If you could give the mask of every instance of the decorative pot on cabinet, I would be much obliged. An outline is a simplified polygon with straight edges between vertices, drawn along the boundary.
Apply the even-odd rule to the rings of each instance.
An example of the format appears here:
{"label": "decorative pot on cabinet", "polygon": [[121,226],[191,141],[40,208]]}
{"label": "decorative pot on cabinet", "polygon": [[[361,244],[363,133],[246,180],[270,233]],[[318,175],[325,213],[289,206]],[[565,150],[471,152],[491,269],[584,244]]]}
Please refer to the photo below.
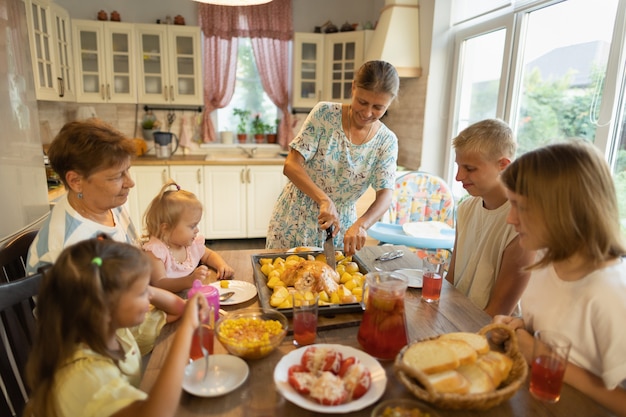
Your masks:
{"label": "decorative pot on cabinet", "polygon": [[238,142],[241,143],[246,143],[247,141],[247,134],[243,133],[238,133],[237,136]]}
{"label": "decorative pot on cabinet", "polygon": [[254,138],[256,143],[263,143],[265,140],[265,135],[263,134],[254,134]]}

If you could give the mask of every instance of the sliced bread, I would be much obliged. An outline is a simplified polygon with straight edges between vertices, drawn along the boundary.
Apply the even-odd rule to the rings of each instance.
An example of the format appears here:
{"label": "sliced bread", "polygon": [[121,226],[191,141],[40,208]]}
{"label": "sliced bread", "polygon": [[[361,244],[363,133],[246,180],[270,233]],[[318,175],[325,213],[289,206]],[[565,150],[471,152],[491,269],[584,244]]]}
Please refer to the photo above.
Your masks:
{"label": "sliced bread", "polygon": [[469,381],[470,385],[469,393],[472,394],[486,393],[495,390],[495,384],[489,376],[481,367],[474,363],[475,364],[464,365],[457,368],[457,371],[465,377]]}
{"label": "sliced bread", "polygon": [[429,340],[413,344],[406,349],[402,358],[403,362],[408,366],[421,371],[427,374],[432,374],[457,368],[460,364],[459,358],[452,348],[444,345],[438,340]]}
{"label": "sliced bread", "polygon": [[439,338],[444,339],[461,340],[471,345],[475,349],[478,354],[484,354],[488,352],[490,348],[487,338],[483,335],[475,333],[463,332],[453,332],[451,333],[442,334]]}
{"label": "sliced bread", "polygon": [[443,339],[439,338],[437,340],[441,345],[454,351],[459,361],[460,365],[470,364],[475,362],[478,356],[476,351],[471,345],[467,343],[462,340],[452,339]]}
{"label": "sliced bread", "polygon": [[490,351],[483,355],[480,356],[475,363],[484,370],[490,377],[494,383],[495,387],[499,386],[501,382],[505,380],[508,376],[512,367],[512,359],[506,355],[496,351]]}
{"label": "sliced bread", "polygon": [[452,370],[434,374],[427,375],[428,380],[436,391],[443,393],[467,394],[470,389],[470,383],[464,376],[455,370]]}

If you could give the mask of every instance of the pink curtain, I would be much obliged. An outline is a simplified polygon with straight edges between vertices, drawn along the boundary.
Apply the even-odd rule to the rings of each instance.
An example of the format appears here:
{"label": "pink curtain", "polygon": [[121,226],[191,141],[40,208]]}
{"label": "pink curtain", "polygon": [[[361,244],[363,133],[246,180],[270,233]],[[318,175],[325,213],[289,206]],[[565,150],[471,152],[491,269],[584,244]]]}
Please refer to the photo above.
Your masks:
{"label": "pink curtain", "polygon": [[225,107],[232,98],[235,83],[237,48],[237,37],[251,37],[256,62],[264,89],[272,101],[283,112],[279,129],[279,143],[284,147],[292,137],[291,116],[289,110],[289,49],[293,34],[292,0],[274,0],[269,3],[256,6],[239,7],[199,4],[199,19],[204,37],[204,98],[206,109],[203,122],[205,142],[214,141],[216,137],[215,130],[209,116],[213,110]]}

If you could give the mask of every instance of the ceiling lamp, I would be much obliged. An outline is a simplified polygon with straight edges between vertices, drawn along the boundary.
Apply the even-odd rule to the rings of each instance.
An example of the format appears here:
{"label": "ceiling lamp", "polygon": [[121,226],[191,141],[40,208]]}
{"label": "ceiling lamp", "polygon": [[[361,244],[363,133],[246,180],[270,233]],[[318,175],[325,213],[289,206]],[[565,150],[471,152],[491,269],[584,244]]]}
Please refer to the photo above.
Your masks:
{"label": "ceiling lamp", "polygon": [[270,2],[273,0],[193,0],[202,3],[225,6],[247,6],[265,4]]}

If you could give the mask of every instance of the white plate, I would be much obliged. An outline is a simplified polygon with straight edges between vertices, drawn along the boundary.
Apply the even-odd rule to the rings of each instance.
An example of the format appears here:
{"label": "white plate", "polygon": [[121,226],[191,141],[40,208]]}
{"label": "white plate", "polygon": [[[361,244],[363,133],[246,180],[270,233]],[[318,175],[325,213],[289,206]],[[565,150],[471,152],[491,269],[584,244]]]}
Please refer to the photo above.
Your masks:
{"label": "white plate", "polygon": [[405,276],[408,280],[408,287],[415,288],[422,288],[423,283],[422,282],[423,271],[420,269],[399,269],[392,272]]}
{"label": "white plate", "polygon": [[209,362],[209,373],[203,381],[205,359],[201,358],[192,362],[186,366],[182,385],[183,389],[189,393],[201,397],[215,397],[227,394],[242,385],[247,378],[249,373],[249,368],[246,362],[240,358],[235,356],[223,354],[210,355]]}
{"label": "white plate", "polygon": [[289,401],[305,409],[315,412],[330,414],[338,414],[351,412],[360,410],[376,402],[383,394],[386,387],[387,379],[385,371],[378,361],[366,353],[352,347],[334,344],[317,344],[312,346],[335,349],[340,352],[344,358],[350,357],[354,357],[360,360],[369,370],[371,374],[371,386],[364,396],[356,400],[343,404],[332,406],[322,405],[306,397],[299,394],[288,382],[288,371],[291,366],[300,363],[302,355],[308,346],[303,347],[290,352],[282,358],[276,366],[274,372],[274,381],[280,393]]}
{"label": "white plate", "polygon": [[412,222],[404,223],[402,226],[404,233],[410,236],[422,238],[440,238],[443,236],[454,236],[454,230],[446,223],[438,221],[425,221],[423,222]]}
{"label": "white plate", "polygon": [[256,287],[252,284],[245,281],[235,280],[228,280],[229,284],[228,288],[222,288],[219,281],[209,284],[219,290],[221,296],[222,293],[233,291],[235,294],[231,297],[224,301],[220,301],[220,305],[226,306],[227,305],[233,305],[245,302],[253,298],[257,293]]}
{"label": "white plate", "polygon": [[294,253],[307,252],[323,252],[323,248],[318,247],[306,246],[300,246],[298,247],[292,248],[286,251],[288,252],[285,253],[290,253],[290,254]]}

